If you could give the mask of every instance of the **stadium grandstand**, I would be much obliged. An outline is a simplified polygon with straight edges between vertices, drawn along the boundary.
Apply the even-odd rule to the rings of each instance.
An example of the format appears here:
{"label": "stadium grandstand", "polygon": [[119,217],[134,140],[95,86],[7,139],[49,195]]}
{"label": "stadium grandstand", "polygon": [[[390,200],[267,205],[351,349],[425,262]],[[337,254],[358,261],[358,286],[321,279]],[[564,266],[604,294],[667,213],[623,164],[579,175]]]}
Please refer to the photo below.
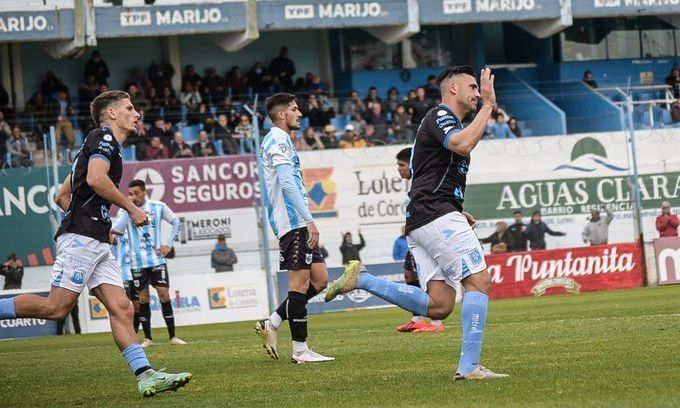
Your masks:
{"label": "stadium grandstand", "polygon": [[[680,244],[677,213],[680,205],[680,1],[669,0],[0,0],[0,243],[2,299],[27,292],[47,297],[58,252],[54,237],[65,215],[57,202],[60,186],[75,169],[87,136],[101,127],[92,120],[90,105],[97,96],[109,90],[125,90],[140,117],[136,131],[120,148],[124,172],[118,189],[127,196],[129,182],[142,179],[149,202],[162,201],[171,211],[154,242],[168,242],[167,251],[153,265],[167,261],[169,291],[150,290],[151,327],[160,333],[166,328],[168,295],[174,311],[174,322],[189,345],[164,352],[170,362],[188,363],[199,382],[207,380],[201,369],[237,358],[234,378],[244,369],[255,387],[266,386],[281,374],[264,364],[252,323],[269,315],[289,294],[289,274],[279,270],[279,241],[269,228],[268,196],[261,163],[266,154],[265,138],[275,128],[264,101],[278,93],[293,93],[302,116],[299,129],[291,131],[309,209],[320,232],[319,244],[332,281],[342,275],[348,255],[360,259],[370,272],[388,281],[404,283],[405,220],[410,182],[397,172],[397,153],[418,144],[419,127],[428,113],[447,116],[438,77],[449,66],[471,66],[478,75],[487,66],[495,77],[495,104],[471,157],[464,209],[476,218],[475,232],[483,246],[492,284],[493,336],[506,335],[510,345],[491,339],[494,366],[512,377],[496,397],[492,388],[476,388],[483,405],[553,405],[541,394],[552,385],[546,378],[565,377],[554,405],[615,406],[672,406],[677,398],[669,356],[679,323]],[[373,381],[387,365],[386,388],[369,401],[351,392],[346,406],[393,406],[437,403],[448,395],[397,399],[405,380],[428,393],[428,382],[454,379],[437,358],[444,346],[458,353],[458,317],[443,321],[448,331],[422,340],[416,338],[376,356],[375,367],[354,372],[353,365],[372,357],[363,350],[347,365],[351,337],[365,330],[376,331],[381,342],[403,341],[394,328],[408,316],[367,291],[359,290],[325,303],[322,294],[307,300],[314,345],[338,358],[313,372],[325,381],[318,392],[304,397],[302,405],[335,405],[323,391],[345,386],[378,387]],[[0,388],[0,407],[48,404],[57,384],[32,385],[28,382],[49,359],[74,371],[81,366],[44,348],[111,347],[93,333],[110,332],[108,311],[96,297],[84,292],[67,323],[36,319],[0,320],[0,348],[0,367],[11,372]],[[528,344],[542,343],[539,329],[520,337],[511,326],[522,322],[515,313],[536,313],[552,339],[575,331],[574,355],[559,355],[565,366],[532,366],[531,371],[551,370],[541,382],[519,361],[497,353],[531,353]],[[238,380],[221,377],[229,386],[201,386],[208,396],[187,387],[185,402],[199,406],[295,404],[297,395],[225,397],[224,392],[238,392]],[[99,383],[86,400],[74,386],[53,405],[130,405],[135,397],[112,393]],[[625,360],[628,348],[640,354],[653,342],[659,374],[637,383],[648,371]],[[606,320],[611,330],[631,328],[608,355],[609,334],[592,328]],[[427,356],[414,376],[394,365],[395,353],[418,365],[416,351]],[[649,393],[617,392],[597,381],[613,374],[622,387]],[[591,358],[599,362],[588,385],[578,363]],[[76,324],[89,341],[50,338],[59,331],[75,332]],[[357,311],[360,327],[346,323],[347,310]],[[646,305],[644,313],[625,303],[627,297]],[[542,359],[551,360],[552,347],[537,347]],[[619,307],[636,315],[629,320],[613,311]],[[474,112],[459,120],[466,127],[477,117]],[[596,332],[591,350],[585,338],[590,329]],[[115,384],[126,384],[122,371],[113,375]],[[463,287],[456,283],[456,302],[463,300]],[[517,394],[511,387],[530,387],[527,395]],[[18,390],[31,386],[35,394],[29,398]],[[113,205],[110,218],[117,219],[123,211]],[[112,356],[109,366],[123,365]],[[573,397],[583,387],[583,400]]]}

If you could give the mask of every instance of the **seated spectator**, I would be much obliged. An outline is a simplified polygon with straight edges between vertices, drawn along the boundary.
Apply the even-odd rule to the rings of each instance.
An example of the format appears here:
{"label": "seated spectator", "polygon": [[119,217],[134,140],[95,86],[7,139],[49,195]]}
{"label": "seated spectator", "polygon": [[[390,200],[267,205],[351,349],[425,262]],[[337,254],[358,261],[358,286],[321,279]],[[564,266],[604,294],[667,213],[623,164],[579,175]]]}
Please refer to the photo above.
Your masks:
{"label": "seated spectator", "polygon": [[70,116],[74,115],[74,110],[71,105],[66,89],[61,89],[57,94],[57,99],[53,99],[48,102],[48,108],[49,122],[56,125],[56,137],[58,142],[61,138],[61,135],[64,134],[67,140],[69,149],[74,149],[74,134],[73,125],[70,119]]}
{"label": "seated spectator", "polygon": [[384,104],[384,111],[388,114],[393,115],[401,104],[399,97],[399,90],[395,87],[391,87],[387,93],[387,97]]}
{"label": "seated spectator", "polygon": [[396,133],[397,143],[404,143],[411,142],[413,138],[413,126],[411,121],[411,117],[406,111],[404,105],[399,105],[396,110],[393,116],[392,122]]}
{"label": "seated spectator", "polygon": [[130,100],[137,111],[143,116],[148,115],[151,107],[150,103],[139,90],[138,86],[134,83],[130,83],[127,87],[127,91],[130,96]]}
{"label": "seated spectator", "polygon": [[172,125],[164,120],[162,117],[157,117],[154,122],[154,126],[147,132],[147,138],[149,141],[154,137],[159,137],[163,145],[169,145],[171,141],[172,137],[171,129]]}
{"label": "seated spectator", "polygon": [[329,124],[324,127],[323,132],[321,136],[321,140],[323,144],[325,149],[339,148],[339,140],[336,135],[337,130],[334,126]]}
{"label": "seated spectator", "polygon": [[375,126],[371,124],[366,124],[362,138],[366,142],[367,146],[384,145],[384,141],[376,135],[376,130]]}
{"label": "seated spectator", "polygon": [[343,139],[339,141],[339,148],[363,148],[367,147],[367,143],[363,138],[359,138],[355,130],[354,125],[348,124],[345,128],[345,135]]}
{"label": "seated spectator", "polygon": [[316,94],[313,94],[309,96],[307,103],[302,110],[304,116],[308,117],[310,126],[316,128],[320,128],[330,123],[330,119],[324,111],[320,102]]}
{"label": "seated spectator", "polygon": [[593,79],[593,75],[591,71],[585,71],[583,76],[582,81],[583,82],[592,88],[597,88],[597,84],[595,80]]}
{"label": "seated spectator", "polygon": [[[0,145],[5,149],[5,142],[9,141],[12,137],[12,129],[9,125],[5,119],[4,113],[0,110]],[[4,154],[0,158],[4,159]]]}
{"label": "seated spectator", "polygon": [[233,138],[237,140],[239,144],[241,154],[254,152],[254,132],[255,130],[251,123],[250,115],[243,113],[240,117],[238,125],[235,127],[234,131]]}
{"label": "seated spectator", "polygon": [[228,123],[233,127],[238,124],[238,113],[234,105],[231,96],[226,96],[223,101],[221,105],[217,107],[216,115],[219,117],[221,115],[225,115]]}
{"label": "seated spectator", "polygon": [[160,100],[160,107],[163,108],[163,118],[171,123],[178,123],[181,118],[180,109],[180,105],[179,101],[175,97],[174,93],[170,87],[166,86],[167,87],[162,88],[162,92]]}
{"label": "seated spectator", "polygon": [[108,83],[108,78],[110,74],[108,67],[104,60],[102,59],[99,51],[95,50],[92,53],[90,58],[85,65],[84,70],[84,76],[87,77],[91,75],[95,76],[95,81],[100,84]]}
{"label": "seated spectator", "polygon": [[680,98],[679,98],[674,105],[671,110],[671,119],[673,123],[680,123]]}
{"label": "seated spectator", "polygon": [[5,280],[3,290],[22,289],[22,282],[24,274],[24,270],[23,266],[19,263],[17,259],[16,254],[13,253],[8,256],[6,261],[0,268],[0,275],[4,276]]}
{"label": "seated spectator", "polygon": [[[389,123],[385,114],[382,110],[382,105],[377,103],[373,103],[368,111],[364,114],[364,119],[367,125],[372,125],[375,130],[375,137],[379,139],[384,139],[387,132],[387,128]],[[370,138],[368,141],[370,142]]]}
{"label": "seated spectator", "polygon": [[314,129],[310,126],[304,131],[302,136],[296,140],[296,148],[300,151],[323,150],[325,147]]}
{"label": "seated spectator", "polygon": [[65,87],[62,81],[56,77],[53,71],[47,71],[45,79],[41,83],[40,92],[47,98],[56,97],[57,93]]}
{"label": "seated spectator", "polygon": [[190,82],[185,82],[183,86],[182,92],[180,92],[180,103],[186,107],[187,117],[188,121],[192,122],[196,122],[197,118],[196,117],[198,113],[198,106],[202,101],[200,93],[198,92]]}
{"label": "seated spectator", "polygon": [[364,100],[364,103],[367,109],[371,109],[371,105],[374,103],[381,104],[382,101],[378,95],[378,92],[376,87],[373,86],[369,88],[367,96]]}
{"label": "seated spectator", "polygon": [[149,145],[146,146],[145,151],[145,159],[150,161],[154,160],[165,159],[169,159],[169,152],[167,147],[161,142],[161,138],[158,136],[153,136],[150,140]]}
{"label": "seated spectator", "polygon": [[239,152],[239,148],[238,143],[233,137],[233,133],[228,123],[226,115],[222,114],[218,116],[217,124],[214,128],[214,140],[223,140],[223,149],[225,155],[237,155]]}
{"label": "seated spectator", "polygon": [[517,120],[514,116],[509,118],[508,122],[508,126],[511,133],[517,138],[521,138],[522,134],[521,130],[518,125]]}
{"label": "seated spectator", "polygon": [[6,146],[6,151],[10,153],[12,167],[16,168],[21,167],[32,167],[33,163],[31,159],[31,154],[28,141],[18,126],[14,126],[12,130],[12,137],[5,142]]}
{"label": "seated spectator", "polygon": [[666,78],[665,83],[670,86],[671,86],[673,94],[675,98],[680,98],[680,66],[676,66],[672,68],[670,75]]}
{"label": "seated spectator", "polygon": [[134,76],[130,82],[136,85],[140,93],[148,99],[151,100],[150,92],[153,87],[147,76],[144,73],[140,66],[135,66],[133,76]]}
{"label": "seated spectator", "polygon": [[195,89],[201,89],[200,84],[201,86],[202,79],[200,75],[196,73],[194,65],[190,64],[186,65],[184,74],[182,77],[182,83],[190,82],[193,85]]}
{"label": "seated spectator", "polygon": [[238,261],[237,257],[233,249],[229,248],[226,243],[226,238],[223,234],[219,234],[217,238],[217,243],[211,254],[211,265],[215,270],[215,272],[230,272],[234,270],[233,265],[237,263]]}
{"label": "seated spectator", "polygon": [[343,108],[343,114],[348,115],[353,115],[357,113],[361,115],[366,111],[366,107],[363,101],[360,99],[359,94],[356,90],[351,90],[349,99],[344,103]]}
{"label": "seated spectator", "polygon": [[271,62],[269,68],[269,72],[272,76],[275,83],[279,85],[279,90],[283,92],[291,91],[293,87],[293,80],[296,70],[294,62],[288,57],[288,48],[283,45],[280,49],[278,57],[274,58]]}
{"label": "seated spectator", "polygon": [[218,89],[218,88],[225,89],[225,84],[224,79],[218,75],[216,70],[213,66],[207,69],[206,74],[201,83],[201,89],[199,89],[201,96],[206,99],[210,101],[213,95],[215,95]]}
{"label": "seated spectator", "polygon": [[170,158],[190,158],[194,157],[194,155],[190,145],[183,140],[183,135],[180,131],[176,131],[173,136],[173,141],[170,147]]}
{"label": "seated spectator", "polygon": [[407,105],[408,109],[408,113],[411,115],[413,123],[418,124],[420,123],[429,109],[433,106],[430,102],[426,97],[425,89],[422,87],[417,87],[416,92],[415,99],[409,101]]}
{"label": "seated spectator", "polygon": [[34,133],[41,135],[46,132],[49,127],[47,111],[47,105],[44,96],[41,91],[37,91],[26,104],[25,109],[25,115],[32,117]]}
{"label": "seated spectator", "polygon": [[403,226],[401,230],[401,235],[396,239],[393,245],[393,261],[403,261],[406,257],[409,250],[406,236],[405,235],[405,229]]}
{"label": "seated spectator", "polygon": [[271,81],[271,77],[260,62],[256,62],[247,73],[247,82],[249,86],[255,94],[268,95],[270,94]]}
{"label": "seated spectator", "polygon": [[232,66],[232,67],[225,77],[226,87],[231,90],[231,95],[238,100],[246,100],[248,96],[248,92],[247,79],[242,73],[239,66]]}
{"label": "seated spectator", "polygon": [[[80,84],[78,88],[78,92],[79,110],[85,112],[89,111],[90,104],[99,93],[100,84],[96,82],[96,78],[94,74],[88,74],[85,79],[85,81]],[[89,116],[88,114],[83,116]]]}
{"label": "seated spectator", "polygon": [[329,88],[327,84],[321,80],[321,75],[312,75],[311,81],[309,82],[308,87],[309,91],[314,94],[326,94],[329,92]]}
{"label": "seated spectator", "polygon": [[360,113],[355,113],[350,119],[350,124],[354,126],[354,130],[358,133],[356,134],[362,134],[364,131],[366,124],[365,120],[363,119],[363,115],[359,114]]}
{"label": "seated spectator", "polygon": [[212,113],[208,109],[206,103],[199,104],[197,119],[198,119],[196,124],[199,124],[203,125],[203,129],[207,131],[210,134],[212,134],[215,124],[215,119]]}
{"label": "seated spectator", "polygon": [[425,91],[425,96],[431,106],[433,106],[439,102],[440,98],[440,90],[438,85],[437,80],[435,75],[429,75],[427,78],[427,83],[423,87]]}
{"label": "seated spectator", "polygon": [[486,238],[480,239],[480,243],[489,243],[491,246],[490,251],[492,254],[497,253],[502,253],[509,252],[509,248],[513,247],[510,235],[507,230],[507,223],[500,221],[496,223],[496,231]]}
{"label": "seated spectator", "polygon": [[208,139],[208,134],[205,130],[201,130],[199,134],[199,138],[197,142],[192,146],[192,150],[194,157],[211,157],[217,155],[215,145]]}
{"label": "seated spectator", "polygon": [[172,65],[166,62],[162,62],[159,64],[154,61],[152,61],[149,67],[148,74],[149,80],[154,88],[161,94],[163,94],[163,89],[167,87],[171,89],[172,83],[172,78],[175,73],[175,71]]}

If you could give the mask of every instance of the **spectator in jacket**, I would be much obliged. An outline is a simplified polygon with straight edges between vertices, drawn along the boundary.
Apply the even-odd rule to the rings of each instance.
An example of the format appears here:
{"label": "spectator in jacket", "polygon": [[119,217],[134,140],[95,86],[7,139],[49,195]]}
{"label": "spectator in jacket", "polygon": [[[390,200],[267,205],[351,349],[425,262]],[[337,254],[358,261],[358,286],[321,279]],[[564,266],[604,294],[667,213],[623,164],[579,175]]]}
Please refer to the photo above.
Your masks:
{"label": "spectator in jacket", "polygon": [[603,220],[600,216],[600,211],[595,209],[591,211],[590,222],[587,223],[583,231],[582,236],[583,242],[592,246],[606,244],[608,243],[608,229],[610,224],[614,217],[612,212],[604,204],[600,207],[606,212],[606,216]]}
{"label": "spectator in jacket", "polygon": [[296,70],[294,62],[288,57],[288,48],[284,46],[280,48],[279,56],[271,61],[269,68],[269,72],[273,77],[275,82],[277,82],[281,91],[290,91],[293,87],[293,80]]}
{"label": "spectator in jacket", "polygon": [[353,115],[357,113],[361,115],[366,111],[366,107],[364,103],[360,98],[359,94],[356,90],[352,90],[349,99],[344,103],[343,108],[343,115]]}
{"label": "spectator in jacket", "polygon": [[10,152],[12,167],[16,168],[21,167],[32,167],[33,163],[31,159],[31,154],[28,142],[26,138],[22,133],[21,129],[17,126],[14,126],[12,130],[12,138],[6,141],[6,149],[9,154]]}
{"label": "spectator in jacket", "polygon": [[673,106],[671,110],[671,121],[674,123],[680,123],[680,97]]}
{"label": "spectator in jacket", "polygon": [[514,252],[528,251],[528,245],[527,226],[522,222],[523,215],[521,211],[518,210],[513,213],[513,216],[515,223],[508,227],[508,234],[510,238],[511,243],[509,247],[509,251]]}
{"label": "spectator in jacket", "polygon": [[238,143],[233,137],[233,133],[228,123],[227,115],[221,113],[218,117],[217,123],[214,129],[214,140],[223,140],[223,150],[225,155],[235,155],[239,153],[239,148]]}
{"label": "spectator in jacket", "polygon": [[395,241],[393,247],[393,261],[401,261],[405,259],[409,250],[404,228],[403,226],[401,230],[401,234]]}
{"label": "spectator in jacket", "polygon": [[45,80],[42,81],[40,89],[42,94],[47,98],[55,97],[59,90],[66,89],[62,81],[56,77],[53,71],[47,71],[46,74]]}
{"label": "spectator in jacket", "polygon": [[588,70],[589,71],[585,71],[582,80],[584,83],[592,88],[597,88],[598,86],[596,82],[593,78],[593,76],[592,72]]}
{"label": "spectator in jacket", "polygon": [[676,66],[672,68],[670,75],[666,78],[665,83],[670,86],[671,86],[674,97],[680,98],[680,66]]}
{"label": "spectator in jacket", "polygon": [[234,270],[233,265],[237,263],[238,261],[237,257],[233,249],[229,248],[226,243],[226,239],[224,235],[220,234],[217,239],[217,243],[211,254],[211,265],[215,270],[215,272],[230,272]]}
{"label": "spectator in jacket", "polygon": [[368,146],[365,139],[358,137],[353,124],[348,124],[345,128],[345,137],[339,141],[339,148],[364,148]]}
{"label": "spectator in jacket", "polygon": [[176,131],[173,136],[173,141],[170,147],[170,158],[190,158],[194,157],[194,155],[190,145],[188,143],[184,142],[182,133],[180,131]]}
{"label": "spectator in jacket", "polygon": [[329,124],[324,127],[322,137],[321,135],[321,140],[323,144],[325,149],[337,148],[339,145],[339,140],[336,134],[337,130],[335,126]]}
{"label": "spectator in jacket", "polygon": [[8,256],[6,261],[0,268],[0,275],[4,276],[5,280],[3,290],[17,289],[21,289],[24,274],[24,270],[23,266],[18,263],[17,260],[16,254],[13,253]]}
{"label": "spectator in jacket", "polygon": [[509,249],[512,245],[511,237],[507,230],[509,228],[505,222],[500,221],[496,223],[496,231],[492,233],[489,237],[481,239],[480,240],[481,243],[490,243],[490,253],[502,253],[509,252]]}
{"label": "spectator in jacket", "polygon": [[323,150],[325,147],[323,143],[313,127],[309,126],[303,133],[303,137],[296,139],[296,148],[300,151]]}
{"label": "spectator in jacket", "polygon": [[74,132],[73,125],[69,117],[73,115],[75,112],[68,97],[67,91],[64,89],[60,89],[57,94],[57,98],[52,100],[48,104],[48,111],[50,122],[56,125],[55,133],[58,141],[63,133],[66,137],[69,149],[74,148]]}
{"label": "spectator in jacket", "polygon": [[145,150],[145,156],[146,160],[150,160],[169,159],[169,152],[167,147],[161,142],[161,138],[158,136],[153,136],[150,140],[149,144]]}
{"label": "spectator in jacket", "polygon": [[671,213],[671,209],[669,201],[663,201],[661,208],[661,213],[656,219],[656,229],[659,231],[660,237],[678,237],[678,226],[680,225],[680,221],[677,215]]}
{"label": "spectator in jacket", "polygon": [[4,115],[2,111],[0,111],[0,163],[4,162],[7,151],[7,146],[6,142],[10,141],[12,138],[12,129],[6,121]]}
{"label": "spectator in jacket", "polygon": [[214,144],[208,139],[208,134],[205,130],[201,130],[199,134],[199,138],[197,142],[192,146],[192,151],[195,157],[207,157],[216,156],[216,150]]}
{"label": "spectator in jacket", "polygon": [[530,223],[527,227],[527,236],[529,240],[531,250],[539,250],[546,249],[545,235],[546,233],[553,236],[565,236],[565,232],[559,232],[551,230],[542,220],[541,212],[537,210],[532,215],[532,219]]}
{"label": "spectator in jacket", "polygon": [[90,58],[87,62],[84,68],[84,76],[86,77],[90,75],[94,76],[97,83],[101,84],[108,83],[107,79],[110,75],[108,67],[104,60],[102,59],[99,51],[93,51]]}
{"label": "spectator in jacket", "polygon": [[354,244],[352,238],[351,232],[347,232],[343,234],[343,242],[339,249],[341,253],[342,257],[342,261],[343,265],[347,265],[351,260],[361,260],[359,252],[364,248],[366,244],[364,238],[359,229],[358,233],[360,240],[360,244]]}

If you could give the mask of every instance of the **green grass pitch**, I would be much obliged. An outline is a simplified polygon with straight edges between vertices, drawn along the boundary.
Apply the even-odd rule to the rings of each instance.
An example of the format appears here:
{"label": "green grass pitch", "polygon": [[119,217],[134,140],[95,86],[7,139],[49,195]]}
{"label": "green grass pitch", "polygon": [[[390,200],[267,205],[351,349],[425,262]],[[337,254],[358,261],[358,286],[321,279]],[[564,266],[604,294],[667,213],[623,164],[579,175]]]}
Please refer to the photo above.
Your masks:
{"label": "green grass pitch", "polygon": [[180,391],[143,399],[137,393],[134,380],[108,333],[102,334],[0,342],[0,407],[24,406],[29,407],[138,407],[331,407],[395,406],[552,407],[641,407],[680,406],[680,286],[669,287],[492,301],[481,362],[500,372],[511,374],[511,378],[484,382],[453,382],[460,342],[459,307],[454,311],[443,333],[417,335],[396,333],[395,326],[407,320],[408,314],[395,308],[310,316],[310,345],[319,352],[337,357],[337,362],[296,366],[289,363],[290,345],[287,322],[283,324],[280,339],[281,360],[275,362],[267,357],[249,322],[177,328],[179,336],[191,343],[185,347],[168,346],[164,329],[155,330],[154,335],[161,344],[147,350],[155,368],[167,367],[168,371],[188,370],[195,374],[191,383]]}

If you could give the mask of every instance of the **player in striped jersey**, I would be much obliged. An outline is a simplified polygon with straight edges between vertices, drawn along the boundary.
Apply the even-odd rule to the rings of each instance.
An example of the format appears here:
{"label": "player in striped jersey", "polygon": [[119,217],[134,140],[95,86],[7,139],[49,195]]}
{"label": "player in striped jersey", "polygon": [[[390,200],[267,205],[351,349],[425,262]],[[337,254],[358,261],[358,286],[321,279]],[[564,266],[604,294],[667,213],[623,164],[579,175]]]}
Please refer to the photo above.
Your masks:
{"label": "player in striped jersey", "polygon": [[307,345],[307,302],[325,288],[328,280],[328,271],[319,247],[319,233],[308,207],[308,195],[303,183],[299,157],[291,139],[291,131],[299,129],[302,115],[292,94],[279,93],[272,96],[266,100],[266,108],[273,126],[262,142],[257,163],[264,169],[266,187],[264,192],[270,225],[279,240],[280,256],[280,269],[289,271],[289,289],[288,296],[268,319],[256,322],[255,329],[262,339],[264,347],[272,358],[278,359],[276,340],[279,326],[283,320],[288,319],[293,342],[293,352],[291,361],[296,364],[330,361],[335,359],[321,355],[311,350]]}
{"label": "player in striped jersey", "polygon": [[[180,220],[165,203],[147,199],[145,183],[141,180],[131,180],[128,186],[128,196],[135,205],[146,213],[149,219],[149,225],[135,227],[130,221],[127,213],[122,209],[116,222],[112,228],[112,232],[124,232],[129,242],[130,251],[129,256],[134,289],[139,299],[139,317],[145,336],[142,346],[147,347],[153,345],[151,333],[151,317],[149,289],[149,283],[156,289],[160,300],[163,316],[166,323],[171,345],[183,345],[187,343],[175,336],[174,314],[169,293],[169,279],[165,257],[172,249],[179,232],[181,224]],[[173,225],[170,235],[166,244],[161,244],[161,226],[163,220]]]}
{"label": "player in striped jersey", "polygon": [[134,314],[133,325],[135,329],[135,332],[138,332],[139,326],[139,300],[135,290],[130,269],[129,244],[127,237],[124,235],[118,237],[114,235],[115,238],[112,241],[111,249],[121,270],[121,273],[125,290],[128,297],[133,302]]}

